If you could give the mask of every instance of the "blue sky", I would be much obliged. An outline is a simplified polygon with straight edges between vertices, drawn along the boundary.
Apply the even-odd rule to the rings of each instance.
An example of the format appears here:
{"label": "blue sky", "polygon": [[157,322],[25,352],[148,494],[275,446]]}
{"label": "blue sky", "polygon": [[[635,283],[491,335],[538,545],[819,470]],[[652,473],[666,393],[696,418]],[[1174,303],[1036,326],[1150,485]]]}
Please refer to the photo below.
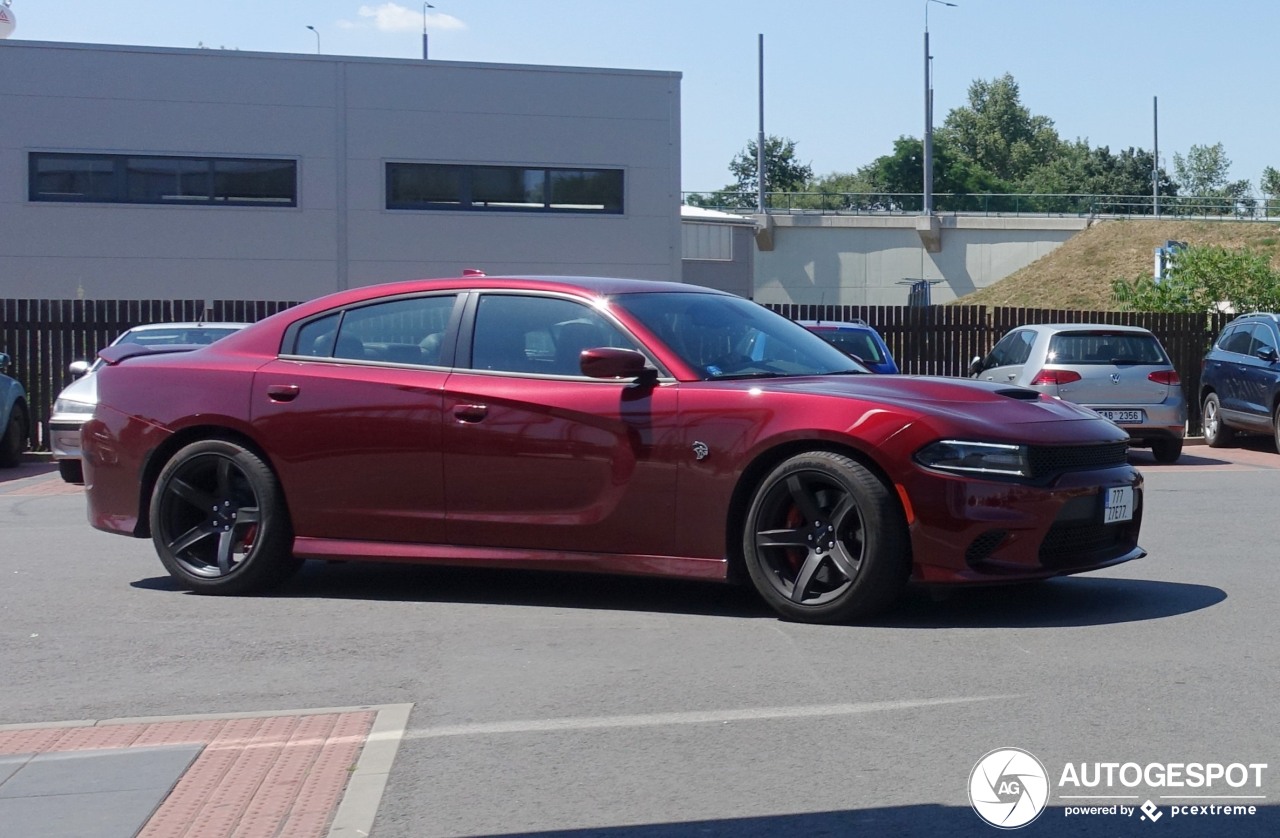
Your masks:
{"label": "blue sky", "polygon": [[[709,191],[731,182],[728,163],[757,134],[757,36],[765,37],[765,131],[796,140],[798,156],[819,174],[853,170],[892,150],[896,137],[923,134],[923,34],[927,10],[933,57],[936,125],[954,107],[963,106],[971,82],[1012,73],[1031,112],[1051,118],[1061,136],[1118,149],[1152,146],[1154,97],[1159,97],[1160,160],[1172,173],[1174,153],[1222,141],[1236,179],[1249,179],[1256,193],[1264,166],[1280,167],[1277,106],[1276,32],[1280,32],[1280,1],[1263,0],[956,0],[956,8],[919,0],[652,0],[434,0],[426,13],[432,59],[681,71],[683,189]],[[325,54],[420,58],[424,4],[350,0],[9,0],[17,23],[15,39],[181,47],[211,46],[257,51],[314,53],[318,44]]]}

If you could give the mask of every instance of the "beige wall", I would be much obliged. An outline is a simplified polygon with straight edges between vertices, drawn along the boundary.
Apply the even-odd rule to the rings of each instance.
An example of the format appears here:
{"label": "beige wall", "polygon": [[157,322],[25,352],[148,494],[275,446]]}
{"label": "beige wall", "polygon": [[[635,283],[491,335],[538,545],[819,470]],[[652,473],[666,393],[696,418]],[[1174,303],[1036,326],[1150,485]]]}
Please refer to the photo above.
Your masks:
{"label": "beige wall", "polygon": [[1087,218],[1013,218],[948,216],[941,218],[941,250],[928,253],[916,228],[916,216],[835,216],[771,215],[772,248],[755,254],[755,300],[764,303],[836,304],[843,305],[906,305],[910,281],[925,279],[939,283],[932,286],[932,302],[948,302],[991,284],[1047,254],[1087,225]]}
{"label": "beige wall", "polygon": [[[0,40],[0,297],[305,299],[346,287],[417,277],[457,275],[464,267],[480,268],[489,273],[586,274],[680,280],[680,73],[31,42]],[[298,161],[297,208],[50,203],[28,201],[27,156],[30,150],[283,158]],[[624,169],[625,213],[618,215],[386,210],[384,166],[387,160]]]}

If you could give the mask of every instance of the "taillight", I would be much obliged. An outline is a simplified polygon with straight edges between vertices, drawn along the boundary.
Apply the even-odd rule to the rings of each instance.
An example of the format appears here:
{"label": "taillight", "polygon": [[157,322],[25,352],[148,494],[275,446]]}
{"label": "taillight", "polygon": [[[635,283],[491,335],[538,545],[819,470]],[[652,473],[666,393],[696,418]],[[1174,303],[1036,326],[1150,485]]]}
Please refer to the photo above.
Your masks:
{"label": "taillight", "polygon": [[1030,383],[1031,386],[1044,385],[1061,385],[1081,380],[1081,375],[1075,371],[1069,370],[1061,370],[1043,369],[1036,374]]}
{"label": "taillight", "polygon": [[1162,370],[1149,373],[1148,379],[1156,383],[1171,386],[1179,386],[1181,382],[1180,377],[1176,371],[1172,370]]}

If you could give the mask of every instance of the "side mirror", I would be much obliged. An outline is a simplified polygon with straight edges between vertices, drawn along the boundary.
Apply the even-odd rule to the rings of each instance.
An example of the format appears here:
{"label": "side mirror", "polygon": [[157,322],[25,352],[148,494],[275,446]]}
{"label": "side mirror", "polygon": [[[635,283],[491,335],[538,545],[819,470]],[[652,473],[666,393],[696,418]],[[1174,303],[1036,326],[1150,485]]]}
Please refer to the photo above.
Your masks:
{"label": "side mirror", "polygon": [[1269,348],[1259,350],[1257,354],[1259,358],[1270,363],[1273,363],[1280,359],[1280,355],[1275,348]]}
{"label": "side mirror", "polygon": [[6,353],[0,351],[0,372],[8,368],[11,362],[10,356]]}
{"label": "side mirror", "polygon": [[599,347],[585,350],[580,354],[580,369],[584,375],[597,379],[640,378],[656,372],[648,365],[647,357],[635,350],[611,347]]}
{"label": "side mirror", "polygon": [[88,371],[90,366],[89,362],[82,360],[78,360],[69,364],[68,368],[70,373],[74,376],[79,377],[85,375]]}
{"label": "side mirror", "polygon": [[975,376],[982,372],[984,368],[983,361],[983,357],[975,355],[972,359],[969,366],[969,373],[971,376]]}

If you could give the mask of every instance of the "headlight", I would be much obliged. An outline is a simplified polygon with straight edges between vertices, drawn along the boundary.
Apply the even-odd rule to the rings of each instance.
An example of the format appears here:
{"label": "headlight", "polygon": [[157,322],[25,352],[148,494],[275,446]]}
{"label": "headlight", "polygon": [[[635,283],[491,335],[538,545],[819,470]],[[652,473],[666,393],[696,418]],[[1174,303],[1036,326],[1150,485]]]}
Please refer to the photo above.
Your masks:
{"label": "headlight", "polygon": [[918,452],[915,457],[917,463],[930,468],[959,473],[980,475],[1028,478],[1031,474],[1027,447],[1019,445],[951,440],[944,440],[932,444]]}
{"label": "headlight", "polygon": [[81,402],[68,399],[57,398],[53,406],[53,412],[56,414],[81,414],[86,416],[91,416],[95,408],[94,404]]}

